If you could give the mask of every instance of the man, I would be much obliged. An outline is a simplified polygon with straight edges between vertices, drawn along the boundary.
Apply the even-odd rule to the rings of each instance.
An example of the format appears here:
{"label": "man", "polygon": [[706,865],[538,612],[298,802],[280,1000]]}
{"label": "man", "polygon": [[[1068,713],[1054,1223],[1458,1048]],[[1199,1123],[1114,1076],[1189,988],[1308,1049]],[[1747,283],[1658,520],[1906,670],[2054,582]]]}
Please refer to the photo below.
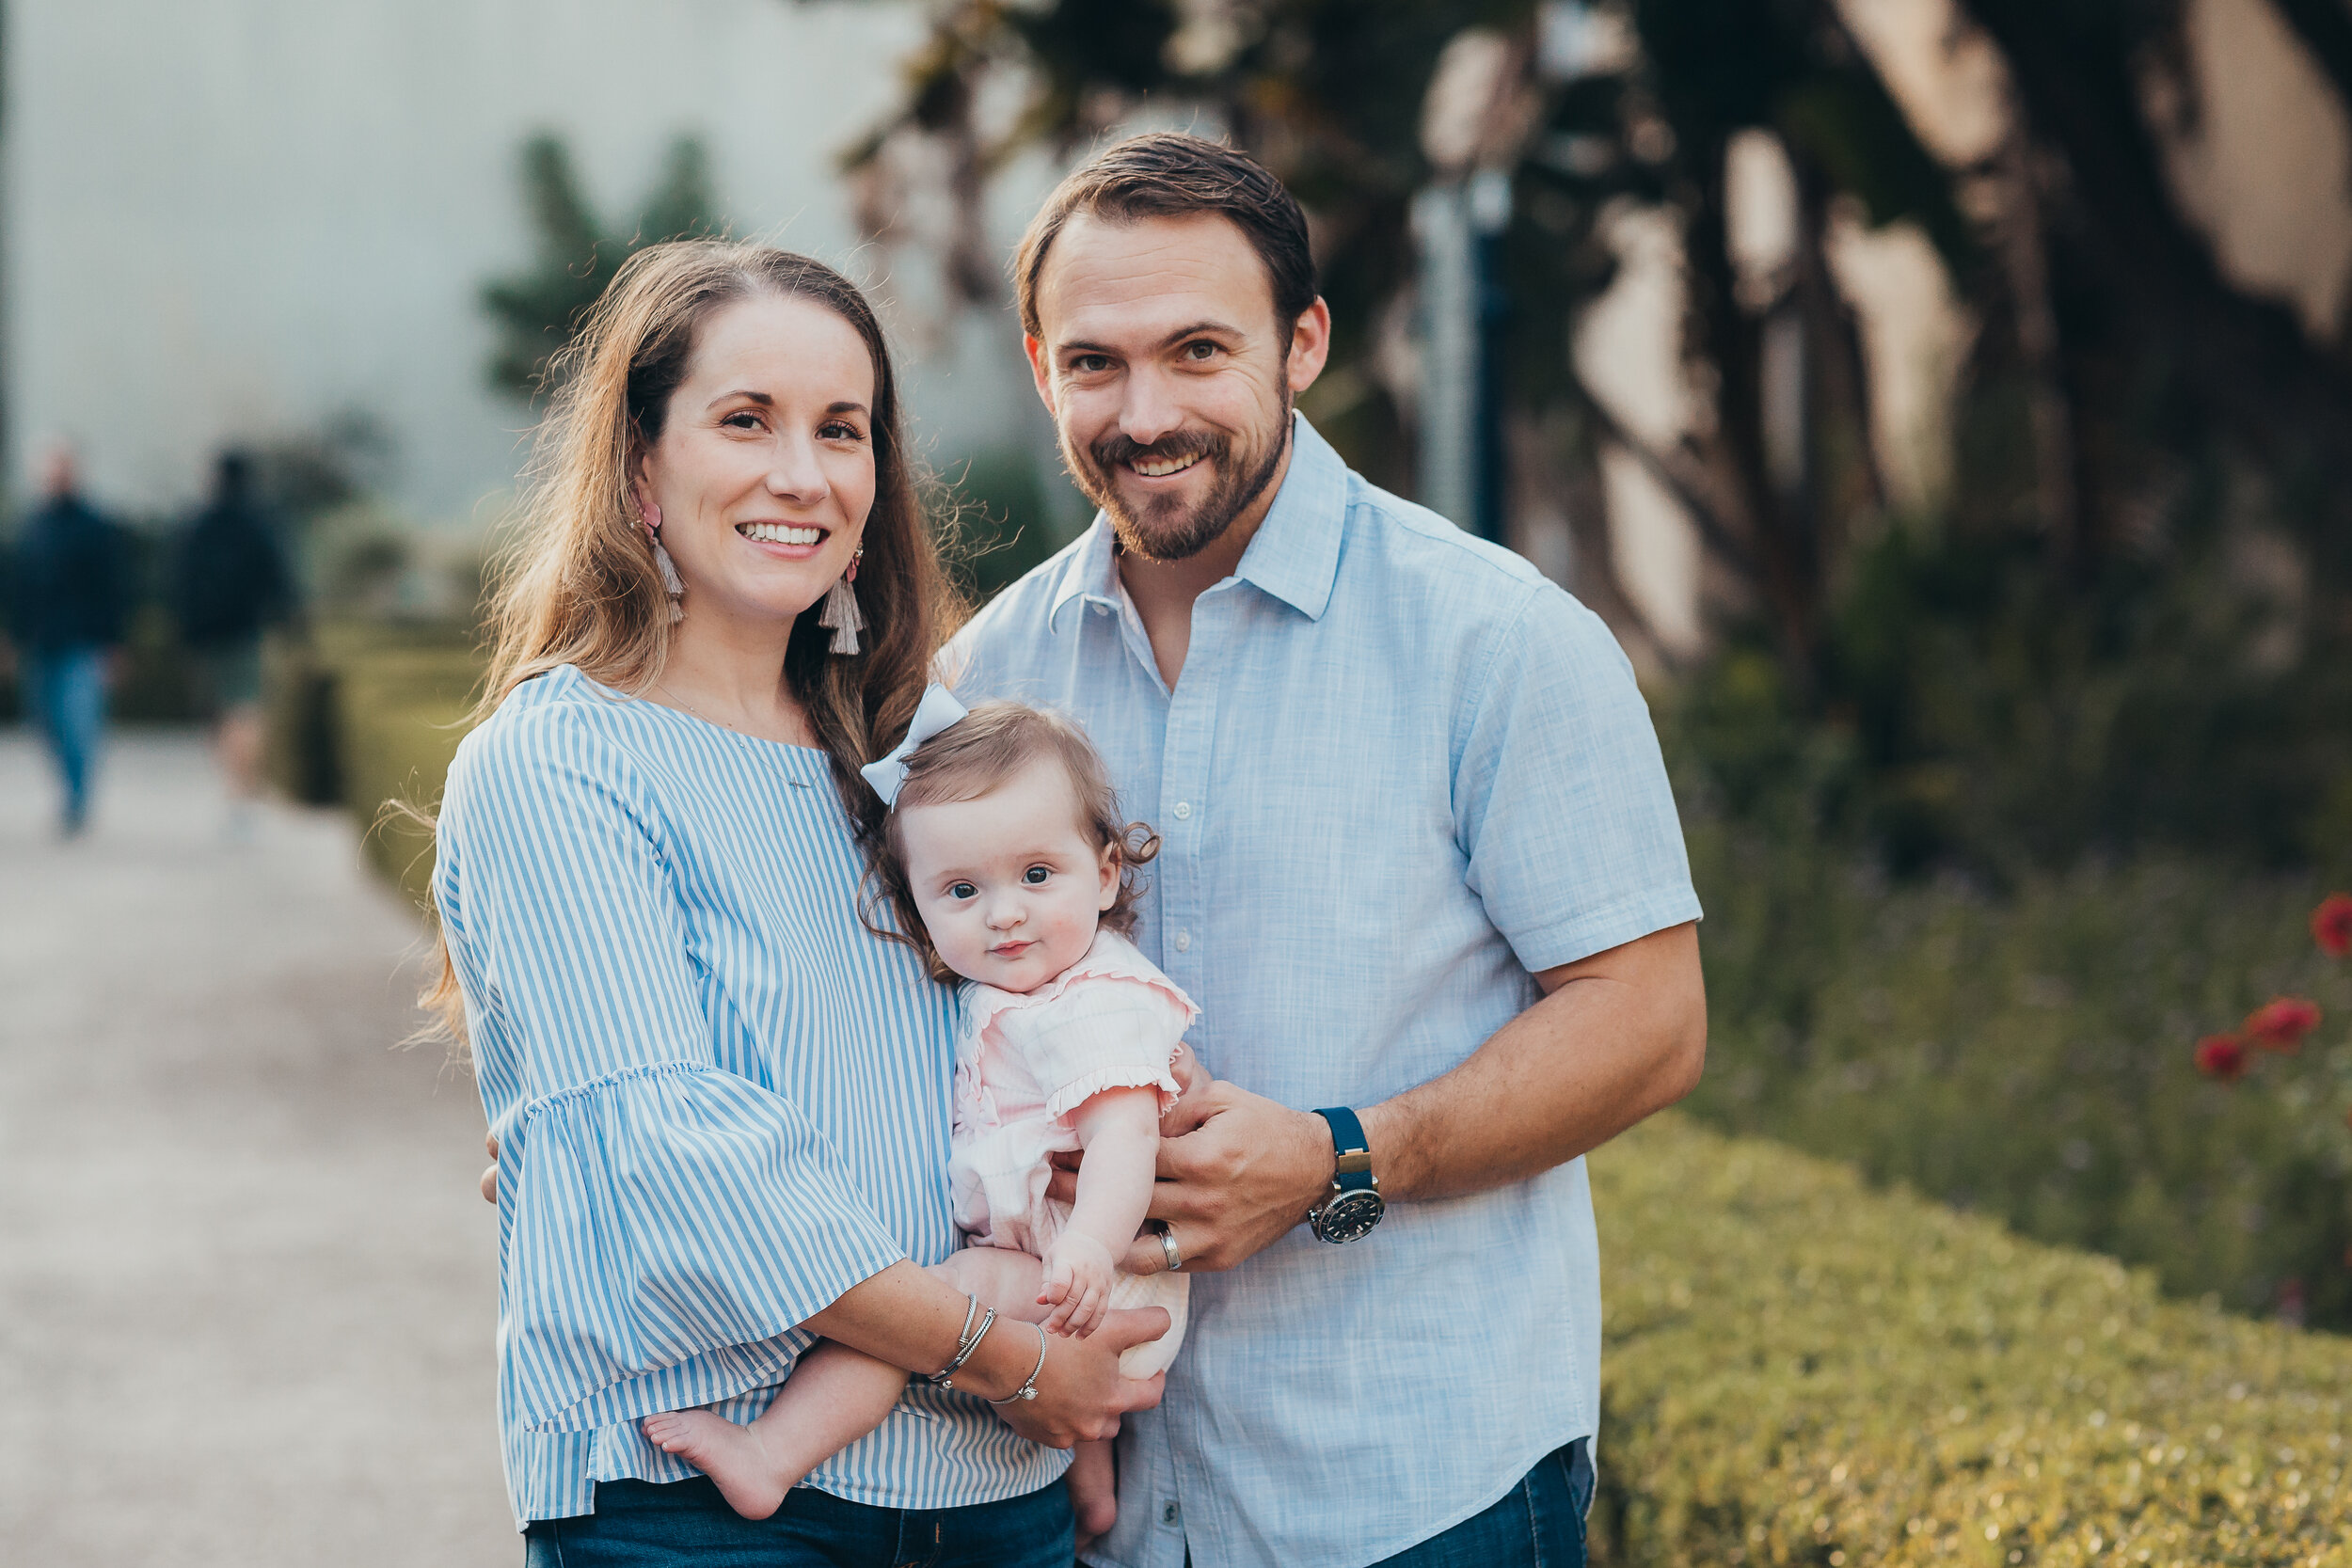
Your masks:
{"label": "man", "polygon": [[130,590],[119,531],[82,499],[73,451],[60,444],[50,451],[44,464],[45,502],[29,516],[16,548],[11,578],[10,628],[21,661],[24,705],[50,749],[62,783],[61,834],[72,839],[87,825],[91,779],[104,722],[108,682],[123,636]]}
{"label": "man", "polygon": [[253,492],[250,457],[231,450],[218,457],[213,499],[194,517],[180,544],[174,575],[174,599],[180,632],[198,664],[203,696],[213,717],[215,751],[230,792],[229,834],[234,840],[250,835],[262,789],[262,636],[266,629],[288,619],[293,608],[293,580],[271,522]]}
{"label": "man", "polygon": [[1153,1220],[1125,1266],[1196,1270],[1190,1330],[1161,1406],[1126,1425],[1117,1526],[1084,1555],[1123,1568],[1581,1562],[1597,1415],[1599,1325],[1595,1231],[1581,1154],[1690,1090],[1705,1053],[1695,902],[1656,740],[1627,661],[1597,620],[1521,562],[1355,476],[1291,405],[1322,369],[1330,335],[1298,208],[1277,180],[1244,155],[1195,137],[1157,135],[1120,143],[1068,177],[1031,224],[1015,266],[1028,356],[1072,473],[1103,511],[1086,536],[1000,595],[960,638],[961,692],[1059,705],[1089,725],[1132,814],[1163,833],[1136,940],[1204,1009],[1190,1042],[1214,1075],[1199,1130],[1164,1141]]}

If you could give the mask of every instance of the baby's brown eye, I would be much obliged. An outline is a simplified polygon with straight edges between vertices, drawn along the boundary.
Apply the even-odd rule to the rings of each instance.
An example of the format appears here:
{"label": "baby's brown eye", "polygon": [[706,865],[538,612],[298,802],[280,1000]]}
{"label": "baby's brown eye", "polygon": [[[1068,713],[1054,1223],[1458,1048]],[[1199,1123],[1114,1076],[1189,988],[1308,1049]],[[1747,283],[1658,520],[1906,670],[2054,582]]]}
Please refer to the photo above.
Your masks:
{"label": "baby's brown eye", "polygon": [[1031,885],[1040,885],[1051,876],[1049,868],[1040,865],[1028,868],[1025,875],[1025,881]]}
{"label": "baby's brown eye", "polygon": [[969,882],[959,882],[951,885],[947,891],[950,897],[958,899],[968,899],[976,895],[977,890]]}

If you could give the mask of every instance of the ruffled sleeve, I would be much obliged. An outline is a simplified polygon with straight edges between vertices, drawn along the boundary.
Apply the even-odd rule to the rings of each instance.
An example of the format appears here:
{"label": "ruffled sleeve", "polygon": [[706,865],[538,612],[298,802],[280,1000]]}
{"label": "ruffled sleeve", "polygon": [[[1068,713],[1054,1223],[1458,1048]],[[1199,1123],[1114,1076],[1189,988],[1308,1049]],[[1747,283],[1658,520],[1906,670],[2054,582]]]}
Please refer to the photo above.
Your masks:
{"label": "ruffled sleeve", "polygon": [[1089,1098],[1111,1088],[1151,1086],[1160,1090],[1164,1110],[1180,1091],[1170,1069],[1176,1051],[1198,1010],[1179,988],[1123,939],[1104,931],[1088,955],[1043,991],[997,1009],[987,1023],[1023,1061],[1036,1080],[1048,1116],[1064,1122]]}
{"label": "ruffled sleeve", "polygon": [[679,1392],[739,1391],[776,1381],[808,1337],[795,1327],[906,1253],[867,1205],[830,1141],[789,1099],[716,1065],[705,987],[664,853],[663,817],[625,753],[607,738],[547,708],[499,716],[468,740],[451,775],[436,891],[463,989],[485,1104],[500,1140],[501,1363],[510,1413],[527,1429],[589,1430],[680,1404]]}

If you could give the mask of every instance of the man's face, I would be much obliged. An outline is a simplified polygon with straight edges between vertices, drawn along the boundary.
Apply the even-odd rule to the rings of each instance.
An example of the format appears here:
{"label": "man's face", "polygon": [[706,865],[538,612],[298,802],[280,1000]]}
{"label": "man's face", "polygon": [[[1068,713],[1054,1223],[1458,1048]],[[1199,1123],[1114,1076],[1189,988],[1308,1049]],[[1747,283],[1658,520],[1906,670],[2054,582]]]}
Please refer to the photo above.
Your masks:
{"label": "man's face", "polygon": [[1026,341],[1039,388],[1054,414],[1065,462],[1080,486],[1107,514],[1126,548],[1155,562],[1188,560],[1213,543],[1267,489],[1287,452],[1291,402],[1319,372],[1327,344],[1327,315],[1320,301],[1295,325],[1276,322],[1268,271],[1238,226],[1218,215],[1202,215],[1119,223],[1078,215],[1056,236],[1038,281],[1037,305],[1041,338]]}

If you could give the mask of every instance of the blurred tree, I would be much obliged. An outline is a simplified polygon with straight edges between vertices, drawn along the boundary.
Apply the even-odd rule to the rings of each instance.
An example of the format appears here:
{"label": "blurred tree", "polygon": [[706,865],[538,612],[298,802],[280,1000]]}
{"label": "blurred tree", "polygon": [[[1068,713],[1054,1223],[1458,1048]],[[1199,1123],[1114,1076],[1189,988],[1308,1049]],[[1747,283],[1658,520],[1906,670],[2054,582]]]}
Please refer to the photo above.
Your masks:
{"label": "blurred tree", "polygon": [[[2157,104],[2196,105],[2183,0],[1955,0],[1955,25],[1988,41],[2005,84],[2007,126],[1988,151],[1947,163],[1920,136],[1832,0],[937,0],[900,106],[847,155],[870,230],[887,235],[917,175],[947,149],[950,289],[976,304],[1002,297],[977,217],[988,174],[1028,147],[1068,153],[1139,111],[1228,134],[1284,177],[1310,211],[1336,327],[1331,368],[1302,405],[1375,481],[1410,492],[1412,395],[1413,194],[1443,178],[1423,144],[1438,62],[1474,28],[1503,46],[1467,165],[1507,175],[1513,198],[1503,250],[1513,323],[1501,339],[1513,496],[1572,501],[1578,592],[1637,641],[1645,629],[1613,577],[1596,467],[1610,445],[1629,452],[1677,498],[1703,539],[1722,637],[1769,651],[1778,672],[1757,722],[1834,727],[1855,773],[1830,793],[1907,863],[2015,842],[2042,856],[2153,833],[2289,854],[2311,852],[2332,779],[2352,772],[2352,358],[2227,276],[2168,182]],[[1940,254],[1977,328],[1954,416],[1958,471],[1935,518],[1893,519],[1872,452],[1873,388],[1831,254],[1839,225],[1915,222]],[[1671,217],[1685,266],[1684,372],[1703,414],[1670,446],[1644,437],[1579,379],[1568,333],[1616,274],[1616,219],[1642,209]],[[1734,244],[1734,156],[1760,135],[1786,163],[1794,189],[1794,239],[1785,261],[1760,273]],[[2352,25],[2339,0],[2271,0],[2352,107]],[[2259,529],[2292,540],[2291,593],[2231,568],[2253,495]]]}
{"label": "blurred tree", "polygon": [[[1038,143],[1068,152],[1153,98],[1193,107],[1282,175],[1311,212],[1336,328],[1331,369],[1304,405],[1353,461],[1381,483],[1411,489],[1406,400],[1382,342],[1405,335],[1414,275],[1410,200],[1437,175],[1421,143],[1432,72],[1449,42],[1476,27],[1508,40],[1510,67],[1479,133],[1474,162],[1509,172],[1516,199],[1504,247],[1517,322],[1506,336],[1512,451],[1555,490],[1588,482],[1597,439],[1626,441],[1685,502],[1718,558],[1778,620],[1793,667],[1809,666],[1840,513],[1878,504],[1867,441],[1867,396],[1850,314],[1833,286],[1819,245],[1832,197],[1859,190],[1876,221],[1915,215],[1957,255],[1970,243],[1946,182],[1821,0],[1649,0],[1634,8],[1645,51],[1602,59],[1548,59],[1536,38],[1549,8],[1530,0],[1276,0],[1224,4],[1076,0],[1016,7],[987,0],[952,0],[934,8],[931,39],[911,62],[903,105],[847,155],[850,171],[871,181],[907,139],[951,147],[949,198],[970,212],[946,266],[951,286],[975,304],[999,298],[1001,268],[981,251],[977,211],[986,171]],[[1694,272],[1693,337],[1722,388],[1719,431],[1685,451],[1648,451],[1580,386],[1566,350],[1569,325],[1615,272],[1604,223],[1623,200],[1681,209]],[[1788,291],[1828,367],[1813,401],[1833,469],[1801,485],[1773,484],[1768,470],[1759,375],[1764,313],[1737,310],[1724,224],[1724,148],[1739,129],[1776,123],[1804,154],[1807,246]],[[1027,82],[1024,105],[993,142],[975,122],[984,80],[1001,71]],[[1582,590],[1629,615],[1601,549],[1581,551]],[[886,210],[867,221],[887,233]]]}
{"label": "blurred tree", "polygon": [[635,223],[624,232],[604,230],[580,190],[567,152],[560,138],[545,133],[531,137],[522,147],[522,184],[537,243],[532,267],[485,284],[480,299],[500,328],[501,339],[486,368],[493,386],[527,400],[541,393],[549,360],[573,336],[582,313],[595,302],[620,263],[638,249],[660,241],[717,231],[716,208],[705,151],[698,139],[682,135],[671,145],[660,176]]}

